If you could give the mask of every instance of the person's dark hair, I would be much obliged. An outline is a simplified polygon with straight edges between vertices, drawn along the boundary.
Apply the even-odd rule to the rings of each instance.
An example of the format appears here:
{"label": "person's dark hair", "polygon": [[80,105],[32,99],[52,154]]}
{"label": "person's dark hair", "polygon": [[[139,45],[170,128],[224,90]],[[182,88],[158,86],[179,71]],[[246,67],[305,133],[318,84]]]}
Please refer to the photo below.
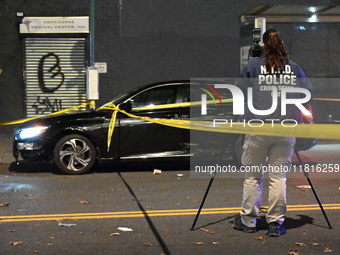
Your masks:
{"label": "person's dark hair", "polygon": [[289,55],[287,51],[285,49],[284,43],[279,32],[274,29],[269,29],[263,34],[263,38],[264,48],[266,59],[265,65],[267,70],[271,72],[273,66],[275,71],[280,71],[284,70],[284,66],[288,63],[289,59]]}

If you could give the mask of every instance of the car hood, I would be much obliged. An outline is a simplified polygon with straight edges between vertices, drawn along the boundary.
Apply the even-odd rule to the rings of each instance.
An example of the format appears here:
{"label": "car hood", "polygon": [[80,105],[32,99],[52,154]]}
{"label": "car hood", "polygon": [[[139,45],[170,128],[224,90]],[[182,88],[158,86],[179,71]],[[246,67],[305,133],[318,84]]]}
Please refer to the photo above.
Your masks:
{"label": "car hood", "polygon": [[74,112],[75,111],[72,112],[55,115],[46,116],[36,119],[28,121],[19,126],[18,128],[24,128],[31,127],[39,125],[39,126],[44,125],[49,125],[61,123],[77,123],[79,124],[83,122],[87,122],[89,121],[94,122],[101,121],[109,114],[105,111],[80,111]]}

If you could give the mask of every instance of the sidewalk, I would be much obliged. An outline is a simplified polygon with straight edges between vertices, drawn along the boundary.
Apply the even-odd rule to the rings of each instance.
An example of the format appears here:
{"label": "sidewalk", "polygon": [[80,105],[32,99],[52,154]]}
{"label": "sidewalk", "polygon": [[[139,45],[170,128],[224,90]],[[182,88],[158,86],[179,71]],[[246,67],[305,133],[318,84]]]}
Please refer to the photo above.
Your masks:
{"label": "sidewalk", "polygon": [[14,127],[10,126],[5,126],[7,127],[0,126],[0,164],[9,164],[13,162],[15,160],[12,154],[12,139]]}

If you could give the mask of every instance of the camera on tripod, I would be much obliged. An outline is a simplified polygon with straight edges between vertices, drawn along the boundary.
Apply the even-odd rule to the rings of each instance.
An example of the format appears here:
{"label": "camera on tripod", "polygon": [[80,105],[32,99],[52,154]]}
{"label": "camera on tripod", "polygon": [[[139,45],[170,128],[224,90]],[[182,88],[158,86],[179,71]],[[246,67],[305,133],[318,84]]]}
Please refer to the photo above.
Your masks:
{"label": "camera on tripod", "polygon": [[261,39],[261,29],[259,28],[255,28],[252,33],[252,38],[254,43],[249,50],[249,56],[253,58],[257,58],[261,56],[262,50],[262,48],[259,43],[260,43]]}

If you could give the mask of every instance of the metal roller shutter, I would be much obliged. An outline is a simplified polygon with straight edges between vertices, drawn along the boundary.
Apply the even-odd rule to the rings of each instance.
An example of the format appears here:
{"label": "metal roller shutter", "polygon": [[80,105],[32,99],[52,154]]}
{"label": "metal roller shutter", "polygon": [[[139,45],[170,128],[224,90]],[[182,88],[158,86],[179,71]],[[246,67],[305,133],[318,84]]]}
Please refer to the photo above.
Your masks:
{"label": "metal roller shutter", "polygon": [[86,68],[85,45],[85,38],[25,38],[25,70],[26,96],[26,109],[27,117],[31,117],[48,114],[54,112],[70,108],[86,102]]}

